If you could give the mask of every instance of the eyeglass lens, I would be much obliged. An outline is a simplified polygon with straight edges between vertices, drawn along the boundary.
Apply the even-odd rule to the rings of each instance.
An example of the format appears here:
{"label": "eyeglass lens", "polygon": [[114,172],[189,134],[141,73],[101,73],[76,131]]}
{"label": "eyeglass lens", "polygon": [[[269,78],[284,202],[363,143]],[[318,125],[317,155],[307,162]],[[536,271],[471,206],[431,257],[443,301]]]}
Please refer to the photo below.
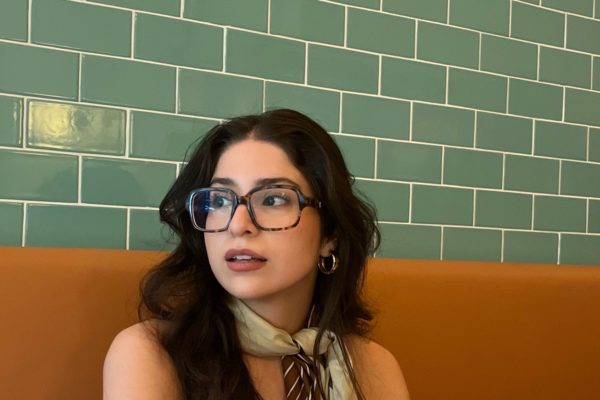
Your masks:
{"label": "eyeglass lens", "polygon": [[[252,193],[250,197],[249,211],[254,217],[256,224],[265,229],[280,229],[292,226],[298,221],[300,210],[298,194],[293,189],[283,188],[265,188]],[[227,227],[234,211],[235,195],[232,191],[224,189],[212,189],[208,188],[196,193],[192,199],[193,216],[196,224],[203,230],[222,230]]]}

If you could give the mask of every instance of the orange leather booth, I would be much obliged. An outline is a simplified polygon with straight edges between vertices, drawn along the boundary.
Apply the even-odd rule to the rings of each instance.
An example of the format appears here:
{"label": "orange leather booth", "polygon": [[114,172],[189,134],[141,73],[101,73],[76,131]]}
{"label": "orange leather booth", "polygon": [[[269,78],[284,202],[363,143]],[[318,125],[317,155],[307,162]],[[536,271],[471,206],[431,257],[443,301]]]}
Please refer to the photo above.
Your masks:
{"label": "orange leather booth", "polygon": [[[370,261],[367,283],[367,296],[379,311],[373,337],[394,353],[403,369],[412,400],[590,400],[600,398],[600,268],[546,265],[526,265],[474,262],[375,259]],[[0,399],[37,400],[101,399],[102,359],[117,332],[135,322],[139,280],[147,269],[164,257],[163,253],[119,250],[22,248],[0,247]]]}

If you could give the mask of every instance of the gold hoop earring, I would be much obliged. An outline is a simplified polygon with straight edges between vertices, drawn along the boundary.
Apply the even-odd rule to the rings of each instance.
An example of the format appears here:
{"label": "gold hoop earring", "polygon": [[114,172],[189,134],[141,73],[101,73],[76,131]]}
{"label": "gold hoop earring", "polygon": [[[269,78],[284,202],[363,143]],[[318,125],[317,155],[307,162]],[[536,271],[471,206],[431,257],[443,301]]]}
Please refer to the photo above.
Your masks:
{"label": "gold hoop earring", "polygon": [[333,253],[331,254],[332,262],[331,267],[327,268],[325,264],[325,259],[328,257],[320,257],[318,263],[318,267],[321,272],[326,275],[329,275],[333,273],[337,269],[339,265],[339,262],[338,257],[337,259]]}

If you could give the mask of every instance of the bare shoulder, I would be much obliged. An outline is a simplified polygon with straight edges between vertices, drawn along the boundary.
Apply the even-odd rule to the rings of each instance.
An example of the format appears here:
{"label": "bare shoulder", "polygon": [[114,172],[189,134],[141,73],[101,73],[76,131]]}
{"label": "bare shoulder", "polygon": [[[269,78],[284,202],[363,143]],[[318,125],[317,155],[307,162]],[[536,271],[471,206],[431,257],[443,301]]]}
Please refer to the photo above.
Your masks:
{"label": "bare shoulder", "polygon": [[157,333],[160,328],[160,323],[151,320],[138,323],[123,330],[115,337],[109,349],[105,359],[103,371],[103,400],[138,399],[180,399],[181,395],[175,369],[169,356],[159,343]]}
{"label": "bare shoulder", "polygon": [[409,396],[405,380],[401,369],[396,359],[392,353],[379,344],[369,339],[354,335],[344,338],[352,360],[357,379],[367,399],[378,399],[385,400],[389,399],[402,400],[408,400]]}

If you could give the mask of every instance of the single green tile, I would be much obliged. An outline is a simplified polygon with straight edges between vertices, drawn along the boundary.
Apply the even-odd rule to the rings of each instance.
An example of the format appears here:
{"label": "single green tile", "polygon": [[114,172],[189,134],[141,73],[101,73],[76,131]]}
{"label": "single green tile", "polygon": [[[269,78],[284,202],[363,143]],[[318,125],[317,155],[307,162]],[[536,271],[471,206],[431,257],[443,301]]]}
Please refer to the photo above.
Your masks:
{"label": "single green tile", "polygon": [[485,152],[479,151],[454,148],[446,148],[444,158],[444,172],[443,183],[467,186],[494,188],[501,188],[502,184],[502,155],[498,153]]}
{"label": "single green tile", "polygon": [[206,132],[215,125],[215,121],[169,115],[147,113],[141,112],[132,112],[130,127],[130,156],[135,157],[176,161],[183,161],[186,155],[191,155],[193,148]]}
{"label": "single green tile", "polygon": [[94,0],[95,2],[119,6],[121,7],[153,12],[163,14],[179,16],[180,12],[180,0]]}
{"label": "single green tile", "polygon": [[341,45],[344,43],[344,7],[337,5],[309,0],[271,0],[270,11],[270,33],[280,35],[313,41]]}
{"label": "single green tile", "polygon": [[76,104],[67,104],[38,101],[29,101],[28,108],[27,145],[31,147],[55,149],[66,151],[75,151],[123,155],[125,150],[125,111],[113,109],[88,106]]}
{"label": "single green tile", "polygon": [[369,96],[363,96],[344,93],[343,95],[342,120],[342,131],[348,133],[353,133],[397,139],[403,139],[407,140],[409,138],[410,106],[408,102]]}
{"label": "single green tile", "polygon": [[71,99],[76,99],[77,94],[78,70],[79,66],[78,55],[62,51],[5,43],[0,43],[0,91],[14,93],[35,95]]}
{"label": "single green tile", "polygon": [[185,66],[217,70],[221,70],[223,65],[223,29],[188,21],[166,18],[148,14],[136,14],[135,53],[136,58],[149,60]]}
{"label": "single green tile", "polygon": [[28,2],[24,0],[3,0],[0,4],[0,38],[13,40],[26,41],[27,39],[28,11]]}
{"label": "single green tile", "polygon": [[542,0],[542,6],[555,9],[564,11],[583,15],[593,17],[594,0],[571,0],[567,1],[561,0]]}
{"label": "single green tile", "polygon": [[441,183],[441,167],[442,151],[441,147],[437,146],[408,143],[378,141],[378,148],[377,178],[396,180],[401,180],[434,183]]}
{"label": "single green tile", "polygon": [[81,191],[82,201],[88,203],[135,206],[157,207],[175,178],[176,166],[172,164],[115,159],[83,157],[82,170],[82,186]]}
{"label": "single green tile", "polygon": [[450,24],[466,27],[481,31],[495,33],[508,36],[509,28],[510,0],[488,0],[484,1],[478,0],[452,0],[450,3]]}
{"label": "single green tile", "polygon": [[593,64],[592,78],[593,78],[592,84],[592,88],[595,90],[600,91],[600,57],[594,57]]}
{"label": "single green tile", "polygon": [[209,22],[222,25],[228,25],[260,31],[267,32],[268,0],[185,0],[184,13],[184,17]]}
{"label": "single green tile", "polygon": [[504,115],[478,112],[477,117],[476,140],[476,147],[487,149],[530,154],[532,146],[532,120]]}
{"label": "single green tile", "polygon": [[587,127],[542,121],[536,121],[535,128],[535,147],[534,151],[536,155],[540,155],[561,158],[586,160]]}
{"label": "single green tile", "polygon": [[511,36],[517,38],[562,47],[564,39],[565,21],[564,14],[516,2],[512,2]]}
{"label": "single green tile", "polygon": [[130,214],[129,241],[129,250],[148,250],[171,251],[175,249],[178,240],[171,229],[167,225],[160,222],[158,212],[153,210],[141,210],[131,209]]}
{"label": "single green tile", "polygon": [[538,232],[505,231],[504,238],[504,255],[503,262],[528,263],[538,263],[555,264],[558,260],[558,234]]}
{"label": "single green tile", "polygon": [[594,235],[563,234],[561,237],[560,248],[560,263],[565,264],[600,265],[600,236]]}
{"label": "single green tile", "polygon": [[349,170],[355,176],[370,178],[374,178],[375,150],[375,140],[362,138],[337,135],[333,135],[334,140],[340,149],[343,155]]}
{"label": "single green tile", "polygon": [[535,157],[506,155],[505,164],[505,184],[504,189],[530,192],[545,193],[552,193],[557,194],[559,185],[559,160],[554,160]]}
{"label": "single green tile", "polygon": [[501,261],[501,255],[502,232],[498,230],[445,227],[443,234],[443,248],[442,259],[449,260],[465,260],[488,261]]}
{"label": "single green tile", "polygon": [[590,198],[588,208],[588,232],[593,233],[600,233],[600,200],[591,200]]}
{"label": "single green tile", "polygon": [[540,80],[566,85],[586,88],[590,88],[591,66],[591,57],[583,54],[545,47],[541,47],[540,52]]}
{"label": "single green tile", "polygon": [[537,75],[538,50],[536,45],[516,40],[483,34],[481,41],[481,69],[502,74],[527,78],[536,79]]}
{"label": "single green tile", "polygon": [[336,0],[337,3],[341,3],[345,4],[358,6],[379,10],[380,8],[380,1],[384,1],[382,0]]}
{"label": "single green tile", "polygon": [[556,120],[562,120],[563,98],[563,88],[539,83],[510,78],[509,83],[509,113],[514,114]]}
{"label": "single green tile", "polygon": [[357,9],[348,8],[347,35],[347,46],[370,51],[408,57],[414,57],[415,31],[415,21],[411,19]]}
{"label": "single green tile", "polygon": [[534,229],[539,230],[585,232],[586,228],[586,200],[582,199],[548,196],[536,196],[534,202]]}
{"label": "single green tile", "polygon": [[473,111],[449,107],[418,103],[413,103],[413,127],[412,140],[469,147],[473,146],[474,128],[474,113]]}
{"label": "single green tile", "polygon": [[589,140],[588,144],[589,148],[589,161],[600,162],[600,129],[596,129],[590,128],[589,133]]}
{"label": "single green tile", "polygon": [[573,122],[591,125],[600,126],[600,93],[596,92],[565,88],[565,114],[564,121]]}
{"label": "single green tile", "polygon": [[81,95],[82,100],[105,104],[112,104],[164,111],[175,112],[175,69],[168,67],[126,60],[90,56],[84,55],[82,64]]}
{"label": "single green tile", "polygon": [[0,221],[3,221],[0,225],[0,246],[21,246],[22,240],[23,208],[21,204],[13,203],[0,203]]}
{"label": "single green tile", "polygon": [[506,112],[507,84],[507,78],[494,75],[460,69],[450,68],[449,74],[448,91],[448,103],[473,108],[481,109],[500,112]]}
{"label": "single green tile", "polygon": [[580,17],[572,15],[567,15],[567,39],[566,48],[578,50],[591,53],[600,54],[600,21]]}
{"label": "single green tile", "polygon": [[387,182],[356,180],[354,188],[369,199],[373,203],[377,210],[377,217],[379,221],[396,222],[409,222],[409,208],[410,186],[406,184]]}
{"label": "single green tile", "polygon": [[294,85],[290,85],[273,82],[266,82],[265,93],[265,105],[266,109],[284,108],[290,108],[305,113],[321,125],[327,130],[331,132],[335,132],[339,131],[340,95],[338,92]]}
{"label": "single green tile", "polygon": [[596,164],[577,162],[564,161],[562,164],[561,177],[561,194],[567,194],[581,196],[600,197],[600,165]]}
{"label": "single green tile", "polygon": [[185,70],[181,70],[179,76],[179,110],[183,113],[212,117],[221,117],[228,118],[243,115],[262,112],[263,83],[259,80],[206,72]]}
{"label": "single green tile", "polygon": [[309,44],[308,53],[308,83],[314,85],[334,88],[342,90],[371,93],[377,93],[379,66],[378,56],[348,50]]}
{"label": "single green tile", "polygon": [[422,259],[440,259],[441,227],[431,226],[388,224],[383,223],[379,225],[382,236],[382,240],[380,248],[376,255],[383,258]]}
{"label": "single green tile", "polygon": [[382,0],[383,4],[383,11],[419,18],[441,22],[447,22],[448,0]]}
{"label": "single green tile", "polygon": [[532,217],[532,196],[528,195],[502,192],[482,191],[477,191],[476,196],[476,206],[475,225],[480,226],[504,228],[530,229]]}
{"label": "single green tile", "polygon": [[12,151],[0,150],[0,171],[5,172],[0,174],[0,198],[26,200],[63,201],[77,201],[77,180],[78,162],[76,156],[42,154],[18,151]]}
{"label": "single green tile", "polygon": [[305,44],[298,41],[234,30],[228,30],[227,37],[226,70],[230,72],[298,83],[304,83],[305,53]]}
{"label": "single green tile", "polygon": [[477,68],[479,55],[479,35],[474,32],[442,25],[424,22],[420,22],[417,31],[418,41],[417,54],[417,58],[447,64],[462,66],[470,68]]}
{"label": "single green tile", "polygon": [[411,222],[417,223],[436,224],[465,225],[472,225],[473,221],[473,191],[465,189],[452,188],[437,186],[413,185],[412,202],[412,215]]}
{"label": "single green tile", "polygon": [[12,97],[0,96],[0,145],[5,146],[21,146],[21,135],[23,115],[22,116],[23,103],[21,99]]}
{"label": "single green tile", "polygon": [[88,207],[45,205],[28,205],[25,240],[25,245],[30,246],[53,247],[119,248],[125,248],[126,238],[126,210],[114,208]]}
{"label": "single green tile", "polygon": [[446,90],[446,68],[442,66],[407,60],[382,57],[381,84],[381,94],[388,96],[441,103],[445,102]]}
{"label": "single green tile", "polygon": [[32,42],[78,50],[124,56],[129,56],[131,52],[131,13],[125,11],[83,3],[79,3],[63,0],[32,0],[31,31]]}

